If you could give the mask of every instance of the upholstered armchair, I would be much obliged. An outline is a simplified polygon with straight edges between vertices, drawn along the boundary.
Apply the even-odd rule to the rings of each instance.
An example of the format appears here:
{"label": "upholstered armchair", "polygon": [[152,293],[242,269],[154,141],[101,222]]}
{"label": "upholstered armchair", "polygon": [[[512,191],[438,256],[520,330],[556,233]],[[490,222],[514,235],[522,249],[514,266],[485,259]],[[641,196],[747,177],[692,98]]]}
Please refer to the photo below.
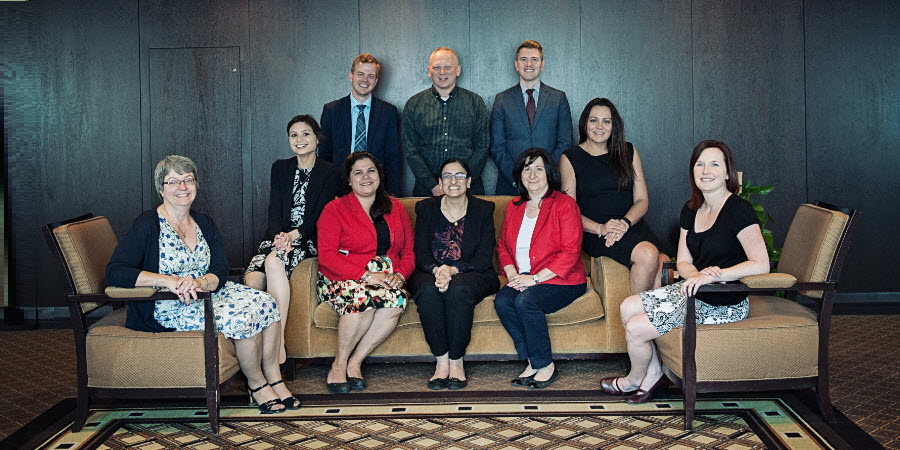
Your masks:
{"label": "upholstered armchair", "polygon": [[198,297],[205,303],[205,329],[201,331],[154,333],[135,331],[125,328],[126,308],[117,308],[88,327],[88,314],[109,303],[125,303],[146,300],[178,300],[175,294],[158,292],[153,288],[126,289],[107,287],[105,283],[105,268],[118,242],[107,218],[88,214],[64,222],[48,224],[42,228],[49,246],[64,276],[64,294],[68,303],[75,337],[77,364],[77,408],[73,431],[81,431],[89,412],[90,398],[126,398],[147,399],[205,397],[210,423],[214,434],[219,430],[219,391],[234,383],[239,378],[239,369],[232,342],[216,332],[210,292],[198,293]]}
{"label": "upholstered armchair", "polygon": [[[704,285],[699,292],[750,291],[750,309],[748,319],[729,324],[697,325],[695,320],[686,320],[684,325],[655,340],[667,376],[680,387],[684,394],[685,430],[692,429],[697,393],[741,391],[763,391],[815,387],[819,406],[824,417],[830,421],[834,420],[828,388],[828,338],[834,298],[843,263],[860,213],[852,210],[842,210],[830,205],[819,203],[815,205],[804,204],[799,207],[790,226],[775,273],[746,277],[735,283]],[[798,292],[817,301],[817,310],[812,310],[797,303],[794,299]],[[695,317],[695,302],[687,301],[686,319]],[[789,298],[774,297],[774,291],[786,291]]]}

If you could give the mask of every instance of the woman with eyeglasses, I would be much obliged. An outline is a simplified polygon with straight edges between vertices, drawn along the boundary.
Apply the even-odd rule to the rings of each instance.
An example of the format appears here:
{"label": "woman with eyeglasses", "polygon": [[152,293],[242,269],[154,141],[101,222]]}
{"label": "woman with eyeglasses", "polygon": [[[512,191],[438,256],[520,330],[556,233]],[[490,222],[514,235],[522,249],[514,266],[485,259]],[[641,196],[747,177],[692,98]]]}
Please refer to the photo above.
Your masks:
{"label": "woman with eyeglasses", "polygon": [[406,306],[409,296],[404,284],[414,269],[413,232],[408,214],[398,200],[389,196],[383,182],[383,172],[376,158],[368,152],[354,152],[345,159],[345,173],[351,192],[329,203],[323,211],[317,224],[318,230],[319,269],[317,291],[319,300],[330,305],[339,315],[336,355],[326,380],[327,389],[333,394],[346,394],[353,390],[363,391],[368,385],[361,372],[362,361],[391,334]]}
{"label": "woman with eyeglasses", "polygon": [[299,408],[300,404],[282,382],[278,361],[278,350],[281,345],[280,316],[274,300],[269,294],[227,280],[229,265],[219,229],[207,215],[190,210],[198,191],[198,170],[193,161],[183,156],[171,155],[159,162],[154,173],[156,190],[162,199],[161,205],[138,216],[127,233],[118,243],[106,269],[106,281],[109,286],[128,288],[151,287],[176,293],[181,301],[133,302],[128,305],[126,327],[137,331],[154,332],[200,330],[204,329],[204,306],[197,299],[196,291],[211,291],[216,327],[225,337],[233,339],[237,360],[246,378],[251,397],[258,404],[260,413],[269,414]]}
{"label": "woman with eyeglasses", "polygon": [[468,165],[462,159],[450,158],[441,165],[439,182],[444,195],[423,199],[416,204],[415,252],[416,258],[416,269],[408,284],[417,307],[426,340],[436,360],[436,370],[426,386],[432,390],[448,389],[457,390],[466,387],[467,381],[463,365],[463,357],[470,341],[474,310],[479,302],[499,289],[499,281],[492,262],[495,240],[495,231],[493,217],[494,203],[468,195],[471,182]]}

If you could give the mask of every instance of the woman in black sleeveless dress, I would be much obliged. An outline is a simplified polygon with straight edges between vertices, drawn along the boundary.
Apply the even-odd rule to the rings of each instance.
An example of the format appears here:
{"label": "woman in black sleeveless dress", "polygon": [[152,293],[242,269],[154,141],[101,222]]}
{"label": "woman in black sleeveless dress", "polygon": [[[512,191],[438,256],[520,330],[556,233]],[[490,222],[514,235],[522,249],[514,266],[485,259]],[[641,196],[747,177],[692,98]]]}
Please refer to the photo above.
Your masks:
{"label": "woman in black sleeveless dress", "polygon": [[639,155],[632,144],[626,141],[623,122],[614,105],[606,98],[597,98],[586,104],[579,121],[580,143],[564,152],[559,165],[562,178],[562,190],[575,199],[582,213],[583,236],[582,248],[592,257],[607,256],[630,268],[630,286],[632,294],[660,286],[660,263],[669,257],[659,251],[659,241],[642,219],[648,210],[648,195]]}

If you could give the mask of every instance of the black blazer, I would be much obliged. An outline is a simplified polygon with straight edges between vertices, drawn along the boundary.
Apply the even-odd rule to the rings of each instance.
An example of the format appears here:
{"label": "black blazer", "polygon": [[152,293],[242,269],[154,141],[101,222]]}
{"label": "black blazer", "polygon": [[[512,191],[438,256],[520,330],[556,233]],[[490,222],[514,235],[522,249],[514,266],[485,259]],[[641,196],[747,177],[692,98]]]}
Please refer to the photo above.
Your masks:
{"label": "black blazer", "polygon": [[[316,242],[317,229],[316,224],[321,213],[327,203],[337,197],[343,190],[340,174],[333,164],[318,157],[310,174],[310,179],[306,194],[307,205],[305,209],[304,222],[298,229],[301,236],[309,238]],[[266,234],[262,239],[271,239],[280,232],[288,232],[293,230],[291,222],[291,210],[293,206],[293,183],[297,162],[296,156],[287,159],[279,160],[272,164],[270,183],[270,197],[268,213],[268,224]]]}
{"label": "black blazer", "polygon": [[[460,271],[473,271],[485,274],[492,274],[496,280],[496,272],[492,262],[496,244],[493,214],[495,206],[492,202],[469,196],[463,237],[461,244],[461,256],[459,261],[463,267]],[[415,203],[416,218],[414,250],[417,268],[424,272],[429,272],[429,266],[437,264],[432,252],[432,241],[441,217],[441,197],[430,197]]]}
{"label": "black blazer", "polygon": [[[384,169],[385,187],[391,195],[399,198],[403,184],[403,170],[400,151],[398,110],[395,106],[373,96],[367,133],[367,151],[376,157]],[[352,152],[350,95],[324,105],[320,122],[325,139],[319,143],[318,155],[342,169],[346,157]]]}

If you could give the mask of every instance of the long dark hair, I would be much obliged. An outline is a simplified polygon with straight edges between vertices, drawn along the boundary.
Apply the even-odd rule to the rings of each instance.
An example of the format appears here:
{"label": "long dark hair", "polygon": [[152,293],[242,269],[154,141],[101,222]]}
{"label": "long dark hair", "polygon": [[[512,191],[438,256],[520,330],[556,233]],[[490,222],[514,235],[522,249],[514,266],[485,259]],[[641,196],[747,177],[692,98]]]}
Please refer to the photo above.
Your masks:
{"label": "long dark hair", "polygon": [[588,138],[586,127],[592,108],[599,106],[609,107],[612,123],[612,130],[607,142],[607,146],[611,163],[618,176],[618,190],[624,190],[629,188],[633,182],[635,175],[632,161],[628,154],[623,120],[612,102],[606,98],[595,98],[586,105],[579,119],[579,143],[587,142]]}
{"label": "long dark hair", "polygon": [[530,199],[529,193],[522,182],[521,177],[524,168],[532,163],[540,157],[543,161],[547,178],[548,189],[544,197],[545,198],[551,195],[553,191],[559,191],[561,188],[561,177],[558,168],[546,150],[542,148],[534,147],[526,150],[520,154],[515,163],[513,169],[513,177],[516,182],[518,191],[520,198],[513,203],[518,205]]}
{"label": "long dark hair", "polygon": [[735,194],[739,189],[736,162],[732,152],[728,146],[723,142],[714,140],[706,140],[701,142],[694,148],[690,159],[689,172],[689,177],[691,189],[691,197],[688,203],[690,209],[697,210],[702,204],[704,199],[701,191],[696,184],[693,171],[696,163],[703,151],[709,148],[717,148],[721,150],[724,156],[727,176],[726,185],[727,190]]}
{"label": "long dark hair", "polygon": [[372,161],[377,171],[379,180],[379,184],[376,189],[374,201],[369,211],[370,216],[374,222],[378,221],[385,215],[391,212],[392,208],[392,204],[389,196],[384,186],[383,171],[377,159],[370,153],[363,151],[351,153],[345,160],[345,180],[348,186],[353,165],[357,162],[363,159],[368,159]]}

